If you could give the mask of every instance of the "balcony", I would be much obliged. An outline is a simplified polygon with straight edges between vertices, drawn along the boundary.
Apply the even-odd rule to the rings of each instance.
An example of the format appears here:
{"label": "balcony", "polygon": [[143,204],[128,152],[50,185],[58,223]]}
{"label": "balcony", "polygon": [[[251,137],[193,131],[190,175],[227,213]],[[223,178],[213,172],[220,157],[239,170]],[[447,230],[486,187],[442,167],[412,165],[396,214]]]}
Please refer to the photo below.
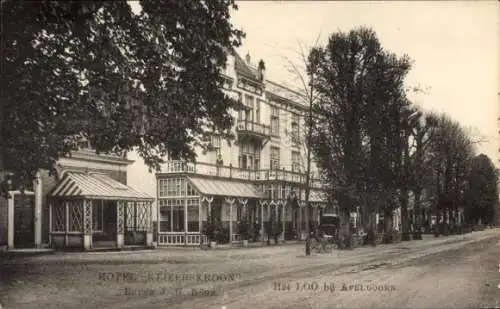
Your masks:
{"label": "balcony", "polygon": [[[196,164],[177,161],[169,161],[162,165],[161,174],[190,174],[210,176],[251,181],[282,181],[300,184],[304,184],[307,176],[303,173],[288,171],[284,169],[268,170],[255,170],[243,169],[230,166],[218,166],[214,164],[204,163],[196,163]],[[325,187],[323,182],[318,175],[313,174],[311,177],[311,187],[320,189]]]}
{"label": "balcony", "polygon": [[270,137],[270,126],[258,123],[251,121],[242,120],[238,120],[237,127],[237,131],[239,135],[239,137],[247,136],[255,138],[262,140],[269,139]]}

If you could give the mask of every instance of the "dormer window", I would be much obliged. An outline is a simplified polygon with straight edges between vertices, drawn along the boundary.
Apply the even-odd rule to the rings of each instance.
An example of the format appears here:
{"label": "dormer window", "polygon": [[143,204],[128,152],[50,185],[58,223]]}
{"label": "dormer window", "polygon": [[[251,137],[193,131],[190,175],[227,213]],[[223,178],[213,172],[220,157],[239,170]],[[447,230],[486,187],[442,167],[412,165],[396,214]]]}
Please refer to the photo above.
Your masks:
{"label": "dormer window", "polygon": [[90,142],[86,137],[82,137],[76,142],[76,146],[78,150],[88,150],[92,149]]}

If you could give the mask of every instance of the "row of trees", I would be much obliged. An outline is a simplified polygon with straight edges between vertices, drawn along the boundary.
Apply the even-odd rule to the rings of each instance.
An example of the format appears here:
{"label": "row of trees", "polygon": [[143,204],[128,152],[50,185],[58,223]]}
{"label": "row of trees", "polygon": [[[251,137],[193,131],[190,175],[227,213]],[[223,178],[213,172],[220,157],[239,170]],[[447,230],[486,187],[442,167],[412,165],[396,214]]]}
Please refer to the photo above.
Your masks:
{"label": "row of trees", "polygon": [[474,156],[475,146],[480,141],[461,125],[444,114],[425,112],[412,103],[408,97],[409,91],[421,91],[405,87],[405,78],[413,65],[407,56],[399,57],[383,48],[373,29],[363,27],[347,32],[338,32],[331,35],[326,45],[312,47],[306,60],[308,83],[304,83],[304,97],[310,105],[312,114],[318,116],[305,118],[310,129],[308,141],[320,169],[327,182],[329,199],[338,203],[341,216],[341,233],[350,244],[350,213],[361,209],[364,227],[375,241],[375,216],[380,213],[384,216],[386,241],[390,241],[393,230],[392,215],[396,208],[401,208],[403,240],[410,237],[409,205],[413,204],[417,219],[413,226],[417,231],[423,223],[424,213],[433,215],[450,224],[442,224],[438,233],[448,233],[450,228],[456,227],[464,221],[460,209],[465,209],[465,219],[469,222],[480,219],[491,222],[493,207],[498,203],[497,178],[494,166],[486,155]]}

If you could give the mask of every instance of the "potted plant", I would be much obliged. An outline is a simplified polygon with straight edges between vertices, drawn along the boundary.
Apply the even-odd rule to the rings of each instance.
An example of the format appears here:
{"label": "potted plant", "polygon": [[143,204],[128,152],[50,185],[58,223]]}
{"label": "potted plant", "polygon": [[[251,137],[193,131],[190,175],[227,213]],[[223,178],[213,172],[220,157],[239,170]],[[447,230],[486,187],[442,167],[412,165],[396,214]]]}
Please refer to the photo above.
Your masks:
{"label": "potted plant", "polygon": [[215,227],[214,223],[210,220],[205,224],[204,229],[204,233],[207,237],[208,243],[209,241],[210,248],[215,248],[216,246],[216,234]]}

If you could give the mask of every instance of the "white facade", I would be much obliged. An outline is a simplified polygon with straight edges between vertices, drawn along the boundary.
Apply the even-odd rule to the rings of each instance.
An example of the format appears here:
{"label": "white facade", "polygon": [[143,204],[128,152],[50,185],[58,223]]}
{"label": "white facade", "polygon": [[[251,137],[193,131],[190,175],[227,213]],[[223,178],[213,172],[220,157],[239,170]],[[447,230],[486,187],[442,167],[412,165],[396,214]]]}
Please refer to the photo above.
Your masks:
{"label": "white facade", "polygon": [[[301,94],[271,81],[265,80],[265,69],[260,69],[251,63],[248,54],[245,61],[236,54],[228,55],[228,65],[224,72],[226,81],[225,90],[227,94],[243,103],[247,107],[239,111],[231,111],[235,121],[233,132],[237,138],[230,144],[213,134],[212,141],[213,150],[203,152],[201,148],[195,148],[197,156],[195,164],[184,166],[180,163],[168,162],[163,165],[160,171],[149,171],[144,162],[136,153],[130,153],[127,158],[136,161],[128,167],[127,184],[157,198],[153,206],[159,211],[154,211],[153,221],[158,221],[159,243],[164,238],[170,244],[179,241],[185,244],[191,242],[201,242],[202,227],[206,222],[212,201],[218,199],[222,210],[219,216],[229,230],[232,240],[237,237],[237,226],[243,212],[251,210],[252,223],[261,223],[260,236],[264,235],[264,225],[272,212],[279,213],[276,205],[280,205],[279,215],[285,230],[285,221],[295,226],[304,221],[304,213],[292,219],[292,212],[298,212],[285,205],[291,194],[303,202],[303,189],[306,169],[305,120],[309,106],[300,101]],[[247,182],[259,192],[263,194],[262,198],[243,196],[233,196],[231,192],[204,192],[191,180],[189,175],[208,177],[207,182],[226,181],[226,187],[231,187],[231,183],[238,184],[242,181]],[[316,166],[311,164],[314,180],[310,201],[324,205],[326,201],[322,192],[322,185],[318,178]],[[197,192],[180,199],[178,192],[171,197],[165,192],[172,181],[183,187],[182,192],[188,192],[192,186]],[[319,206],[314,209],[313,219],[319,217]],[[263,68],[263,62],[258,65]]]}

